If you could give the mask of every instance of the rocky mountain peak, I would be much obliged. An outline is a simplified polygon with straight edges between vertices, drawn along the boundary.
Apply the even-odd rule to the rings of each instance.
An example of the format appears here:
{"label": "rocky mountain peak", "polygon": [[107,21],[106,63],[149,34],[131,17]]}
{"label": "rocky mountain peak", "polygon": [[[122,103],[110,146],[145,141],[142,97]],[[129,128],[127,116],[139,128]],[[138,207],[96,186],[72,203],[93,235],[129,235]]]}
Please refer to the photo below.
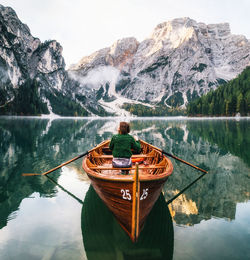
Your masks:
{"label": "rocky mountain peak", "polygon": [[10,7],[5,7],[1,5],[0,6],[0,25],[1,31],[3,35],[2,36],[1,46],[8,48],[13,47],[15,47],[16,50],[21,49],[27,51],[28,54],[32,53],[38,46],[40,44],[40,40],[36,38],[35,38],[31,35],[29,27],[25,24],[22,23],[17,16],[14,10]]}
{"label": "rocky mountain peak", "polygon": [[[76,100],[75,93],[80,84],[68,77],[68,73],[65,69],[65,63],[62,54],[62,46],[55,40],[48,40],[42,43],[39,39],[32,36],[28,27],[20,21],[15,12],[12,8],[0,5],[0,114],[28,114],[53,113],[67,115],[84,115],[98,113],[103,110],[96,102],[94,91],[82,89],[78,95],[79,100]],[[76,91],[72,93],[72,88]]]}
{"label": "rocky mountain peak", "polygon": [[149,38],[150,39],[152,40],[152,44],[149,47],[151,50],[150,54],[148,54],[148,56],[154,53],[163,48],[169,48],[174,49],[178,47],[186,41],[193,37],[195,21],[190,19],[191,18],[179,18],[171,21],[165,22],[158,25],[156,27]]}
{"label": "rocky mountain peak", "polygon": [[99,67],[106,66],[112,66],[120,70],[122,69],[125,64],[129,64],[137,50],[139,43],[134,37],[131,37],[118,40],[110,47],[99,50],[88,56],[84,57],[76,64],[70,66],[69,71],[78,71],[82,76],[87,74],[89,70]]}
{"label": "rocky mountain peak", "polygon": [[[0,109],[4,108],[18,96],[20,87],[26,90],[32,86],[34,95],[39,94],[40,101],[45,102],[49,106],[56,102],[58,111],[67,104],[70,110],[76,102],[78,107],[75,112],[82,115],[82,108],[86,110],[84,114],[106,114],[104,108],[108,112],[115,112],[122,103],[128,102],[133,103],[137,102],[146,106],[185,107],[187,103],[197,97],[202,95],[215,88],[220,84],[232,79],[242,72],[245,67],[250,65],[250,42],[244,36],[231,34],[229,23],[211,24],[199,23],[187,17],[174,19],[160,24],[156,26],[149,38],[139,42],[133,37],[126,38],[118,40],[111,46],[97,51],[88,56],[84,57],[76,64],[71,66],[69,71],[65,71],[65,64],[62,54],[62,47],[56,40],[49,40],[42,43],[39,39],[32,36],[28,27],[20,21],[12,8],[0,5]],[[64,100],[63,106],[57,99]]]}
{"label": "rocky mountain peak", "polygon": [[139,42],[133,37],[129,37],[131,38],[125,38],[117,41],[111,46],[109,54],[109,64],[121,70],[125,64],[130,64],[134,55],[136,52],[139,45]]}
{"label": "rocky mountain peak", "polygon": [[[49,87],[53,87],[61,89],[61,84],[60,80],[62,77],[60,69],[64,69],[65,63],[62,54],[62,48],[60,44],[54,40],[42,42],[39,39],[32,36],[28,27],[20,21],[13,9],[9,7],[5,7],[1,5],[0,8],[0,28],[1,32],[0,39],[0,49],[1,71],[8,79],[13,87],[18,88],[29,78],[31,79],[40,78],[44,82],[49,82]],[[11,95],[11,91],[4,91],[9,100],[13,98],[13,92]],[[6,90],[6,84],[2,87]],[[51,82],[52,75],[53,73],[53,79]]]}
{"label": "rocky mountain peak", "polygon": [[[157,25],[150,37],[139,43],[133,38],[126,38],[113,44],[105,53],[100,51],[95,55],[88,58],[88,62],[78,68],[75,72],[77,74],[87,70],[89,72],[97,67],[109,65],[120,69],[121,73],[115,88],[109,88],[117,91],[121,97],[134,100],[153,104],[160,103],[170,107],[185,107],[187,103],[193,99],[206,93],[211,89],[215,89],[218,85],[236,77],[244,68],[250,64],[250,43],[244,36],[231,34],[229,23],[210,24],[200,23],[187,17],[170,20]],[[104,94],[117,97],[116,93]],[[103,86],[95,86],[96,89]]]}
{"label": "rocky mountain peak", "polygon": [[16,35],[18,35],[18,33],[22,32],[22,33],[30,36],[30,31],[27,25],[22,23],[18,18],[16,12],[10,7],[4,7],[4,6],[0,4],[0,9],[1,19],[6,22],[5,23],[8,29],[8,31]]}

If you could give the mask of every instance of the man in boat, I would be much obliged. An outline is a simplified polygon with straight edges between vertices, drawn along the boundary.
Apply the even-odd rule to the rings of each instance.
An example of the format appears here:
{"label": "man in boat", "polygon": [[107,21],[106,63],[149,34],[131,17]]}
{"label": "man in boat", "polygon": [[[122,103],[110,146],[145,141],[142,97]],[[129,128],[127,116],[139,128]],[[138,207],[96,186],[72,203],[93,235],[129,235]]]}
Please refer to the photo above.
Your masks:
{"label": "man in boat", "polygon": [[[141,146],[139,141],[137,137],[134,138],[134,137],[129,134],[130,130],[130,125],[126,122],[120,122],[118,133],[112,137],[109,147],[112,151],[113,157],[112,165],[116,168],[129,168],[132,166],[132,162],[131,158],[132,154],[131,149],[135,150],[135,152],[139,153],[141,149]],[[121,174],[128,174],[128,171],[122,169]]]}

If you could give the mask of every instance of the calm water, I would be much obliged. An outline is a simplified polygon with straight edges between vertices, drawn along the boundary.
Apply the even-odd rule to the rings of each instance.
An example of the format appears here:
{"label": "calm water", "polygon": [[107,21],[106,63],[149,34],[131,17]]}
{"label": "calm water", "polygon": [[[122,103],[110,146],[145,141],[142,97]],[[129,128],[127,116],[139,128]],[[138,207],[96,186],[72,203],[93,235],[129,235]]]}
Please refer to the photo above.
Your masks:
{"label": "calm water", "polygon": [[[57,259],[103,259],[220,259],[250,259],[250,120],[157,120],[153,119],[131,121],[132,134],[136,134],[142,139],[202,168],[209,170],[209,174],[205,176],[168,206],[165,202],[200,175],[198,171],[173,160],[174,172],[164,187],[163,192],[149,216],[137,244],[132,243],[94,192],[86,175],[81,169],[81,159],[70,164],[50,174],[50,178],[37,176],[31,177],[21,177],[22,173],[44,172],[88,150],[102,141],[110,138],[116,130],[118,120],[112,119],[97,120],[57,119],[53,121],[31,118],[1,118],[0,119],[0,260]],[[56,185],[55,180],[61,187]]]}

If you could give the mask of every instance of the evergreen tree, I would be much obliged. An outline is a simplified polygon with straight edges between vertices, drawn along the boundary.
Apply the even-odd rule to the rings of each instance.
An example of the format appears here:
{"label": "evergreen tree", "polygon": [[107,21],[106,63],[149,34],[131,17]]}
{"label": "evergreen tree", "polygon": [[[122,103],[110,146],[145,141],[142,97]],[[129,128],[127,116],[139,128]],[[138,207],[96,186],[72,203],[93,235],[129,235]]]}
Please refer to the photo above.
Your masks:
{"label": "evergreen tree", "polygon": [[244,106],[244,101],[242,93],[240,93],[237,98],[236,112],[242,114],[244,113],[244,109],[245,105]]}
{"label": "evergreen tree", "polygon": [[250,114],[250,67],[247,67],[237,78],[227,83],[220,86],[215,90],[210,92],[203,96],[195,100],[188,105],[187,110],[188,115],[199,115],[222,116],[224,115],[229,116],[233,116],[237,113],[240,113],[242,116]]}

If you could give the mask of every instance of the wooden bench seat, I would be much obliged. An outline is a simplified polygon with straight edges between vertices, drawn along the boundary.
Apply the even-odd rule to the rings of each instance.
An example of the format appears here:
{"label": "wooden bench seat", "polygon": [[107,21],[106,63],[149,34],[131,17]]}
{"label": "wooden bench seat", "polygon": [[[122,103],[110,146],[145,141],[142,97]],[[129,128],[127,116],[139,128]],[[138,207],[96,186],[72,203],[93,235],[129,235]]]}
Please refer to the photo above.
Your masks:
{"label": "wooden bench seat", "polygon": [[[111,166],[112,167],[104,166],[93,166],[88,168],[91,168],[89,169],[96,170],[133,170],[137,169],[135,167],[127,168],[115,168]],[[139,170],[156,169],[161,169],[166,168],[166,166],[158,165],[160,166],[154,165],[151,165],[147,166],[139,166]]]}
{"label": "wooden bench seat", "polygon": [[[131,159],[132,157],[132,159],[135,158],[151,158],[155,157],[153,155],[139,154],[137,155],[132,155]],[[112,159],[113,157],[113,155],[92,155],[92,158],[97,158],[108,159]]]}

